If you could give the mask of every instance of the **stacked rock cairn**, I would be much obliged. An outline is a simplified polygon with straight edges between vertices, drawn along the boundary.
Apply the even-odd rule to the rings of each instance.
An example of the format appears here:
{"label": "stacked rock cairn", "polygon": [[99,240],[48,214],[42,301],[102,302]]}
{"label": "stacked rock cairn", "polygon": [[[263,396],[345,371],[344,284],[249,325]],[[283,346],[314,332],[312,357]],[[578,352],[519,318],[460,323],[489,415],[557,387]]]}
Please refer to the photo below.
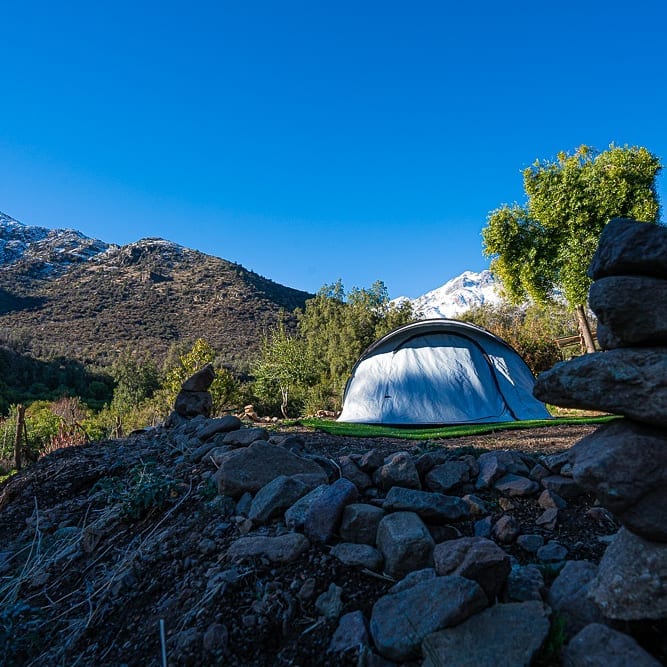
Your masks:
{"label": "stacked rock cairn", "polygon": [[602,351],[557,364],[538,378],[534,392],[539,399],[559,406],[600,410],[622,415],[575,444],[568,453],[575,482],[595,496],[601,505],[617,516],[623,525],[606,550],[598,570],[588,585],[587,595],[601,611],[602,622],[589,625],[565,650],[565,664],[594,664],[582,661],[592,644],[606,643],[610,652],[615,641],[631,635],[640,640],[648,629],[663,640],[654,653],[667,655],[667,457],[667,227],[618,218],[606,225],[588,273],[594,281],[589,294],[589,305],[598,318],[597,336]]}

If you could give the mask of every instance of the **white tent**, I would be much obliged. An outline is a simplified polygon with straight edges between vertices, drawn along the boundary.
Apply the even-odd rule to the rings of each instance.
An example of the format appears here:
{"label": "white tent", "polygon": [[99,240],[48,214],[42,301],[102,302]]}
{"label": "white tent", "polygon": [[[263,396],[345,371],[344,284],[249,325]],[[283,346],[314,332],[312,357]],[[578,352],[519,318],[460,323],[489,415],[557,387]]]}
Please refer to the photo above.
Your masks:
{"label": "white tent", "polygon": [[364,352],[354,367],[344,393],[343,406],[339,421],[372,424],[407,425],[489,423],[551,417],[544,405],[532,396],[534,378],[528,366],[514,349],[501,339],[482,328],[467,323],[445,319],[421,320],[398,328],[377,341]]}

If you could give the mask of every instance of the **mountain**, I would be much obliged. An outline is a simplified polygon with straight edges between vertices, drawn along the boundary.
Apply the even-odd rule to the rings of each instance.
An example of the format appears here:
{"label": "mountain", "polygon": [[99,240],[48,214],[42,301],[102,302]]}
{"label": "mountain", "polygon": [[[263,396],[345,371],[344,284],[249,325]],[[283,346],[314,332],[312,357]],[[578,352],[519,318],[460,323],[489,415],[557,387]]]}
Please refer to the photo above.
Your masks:
{"label": "mountain", "polygon": [[157,238],[146,238],[122,247],[89,238],[74,230],[53,230],[25,225],[0,213],[0,341],[13,349],[39,357],[65,356],[88,363],[108,365],[119,351],[127,347],[151,353],[159,362],[174,342],[191,342],[201,336],[220,352],[222,361],[241,369],[259,346],[263,332],[277,323],[280,311],[290,313],[297,307],[303,307],[310,294],[283,286],[231,262]]}
{"label": "mountain", "polygon": [[414,299],[407,299],[407,297],[400,297],[395,301],[399,302],[409,300],[424,319],[431,318],[452,318],[476,306],[501,303],[502,299],[498,292],[500,284],[489,270],[478,272],[467,271],[445,283],[440,287]]}

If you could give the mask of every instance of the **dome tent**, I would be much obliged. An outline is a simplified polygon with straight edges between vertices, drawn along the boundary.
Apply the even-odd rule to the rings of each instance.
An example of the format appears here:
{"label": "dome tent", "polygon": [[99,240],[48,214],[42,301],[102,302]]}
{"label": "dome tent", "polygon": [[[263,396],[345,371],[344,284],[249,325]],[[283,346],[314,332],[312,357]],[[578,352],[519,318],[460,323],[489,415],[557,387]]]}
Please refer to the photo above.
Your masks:
{"label": "dome tent", "polygon": [[444,319],[431,319],[408,324],[389,333],[370,346],[355,364],[345,389],[342,412],[338,420],[344,422],[395,425],[421,425],[490,423],[551,417],[544,405],[532,395],[534,377],[525,362],[509,344],[481,327],[459,321]]}

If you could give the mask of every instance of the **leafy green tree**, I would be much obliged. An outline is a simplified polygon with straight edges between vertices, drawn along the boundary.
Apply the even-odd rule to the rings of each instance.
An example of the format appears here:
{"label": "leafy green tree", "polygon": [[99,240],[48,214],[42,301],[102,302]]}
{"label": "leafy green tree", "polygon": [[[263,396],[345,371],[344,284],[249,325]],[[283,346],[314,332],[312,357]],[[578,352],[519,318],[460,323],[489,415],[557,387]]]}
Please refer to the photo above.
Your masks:
{"label": "leafy green tree", "polygon": [[159,385],[157,369],[152,360],[140,358],[134,353],[128,349],[121,353],[111,368],[111,373],[116,383],[112,401],[112,408],[121,413],[127,412],[137,406],[145,399],[151,397]]}
{"label": "leafy green tree", "polygon": [[253,369],[253,374],[255,378],[255,391],[259,398],[270,400],[276,393],[280,393],[281,401],[280,408],[284,418],[288,417],[288,405],[291,392],[296,388],[304,388],[313,382],[315,375],[312,362],[309,356],[304,341],[294,336],[288,335],[282,317],[277,326],[270,334],[263,337],[260,355]]}
{"label": "leafy green tree", "polygon": [[577,313],[578,324],[588,351],[595,351],[587,320],[585,307],[591,282],[586,273],[603,228],[613,217],[622,216],[655,223],[660,215],[655,179],[661,168],[660,160],[643,147],[617,147],[612,144],[607,151],[600,152],[583,145],[571,154],[560,152],[555,160],[538,161],[523,171],[524,187],[527,197],[526,205],[505,205],[490,213],[487,227],[482,231],[485,255],[493,257],[491,268],[501,280],[508,297],[518,303],[528,296],[544,304],[553,298],[555,291],[561,292],[570,309]]}

